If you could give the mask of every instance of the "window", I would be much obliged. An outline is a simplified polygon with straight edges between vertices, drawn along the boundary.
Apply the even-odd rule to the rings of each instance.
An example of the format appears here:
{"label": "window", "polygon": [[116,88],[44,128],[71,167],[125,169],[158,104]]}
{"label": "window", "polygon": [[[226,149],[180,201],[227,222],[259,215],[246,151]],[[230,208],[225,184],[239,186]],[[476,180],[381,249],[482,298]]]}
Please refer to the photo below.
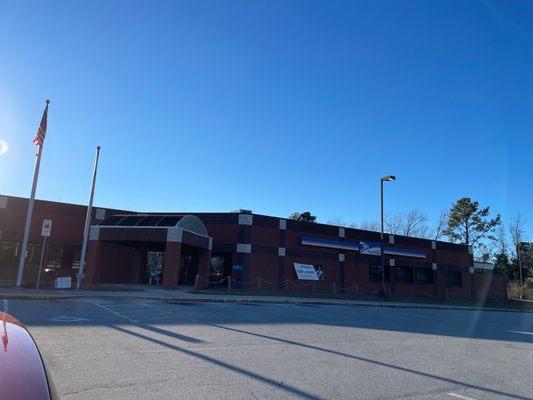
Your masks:
{"label": "window", "polygon": [[433,271],[429,269],[416,268],[415,271],[415,282],[418,284],[433,284]]}
{"label": "window", "polygon": [[460,287],[462,286],[462,272],[448,271],[446,273],[446,286],[453,287],[453,286]]}
{"label": "window", "polygon": [[63,255],[63,249],[64,248],[52,245],[48,248],[48,261],[45,268],[48,269],[60,269],[61,267]]}
{"label": "window", "polygon": [[405,267],[396,267],[394,273],[395,278],[395,282],[400,283],[412,283],[413,281],[413,268]]}
{"label": "window", "polygon": [[4,241],[0,241],[0,266],[16,266],[18,261],[19,255],[19,243],[15,242]]}
{"label": "window", "polygon": [[211,258],[210,279],[210,281],[219,281],[224,278],[224,258],[219,256],[215,256]]}
{"label": "window", "polygon": [[42,249],[42,244],[36,244],[30,243],[28,244],[27,253],[27,257],[25,261],[27,265],[38,265],[40,261],[40,257]]}
{"label": "window", "polygon": [[[370,265],[369,268],[369,281],[372,282],[381,282],[381,266],[377,265]],[[390,277],[390,268],[389,266],[385,266],[385,281],[389,283]]]}
{"label": "window", "polygon": [[[73,253],[72,269],[77,269],[79,270],[80,265],[81,253],[81,249],[75,249]],[[86,259],[84,265],[86,266]]]}

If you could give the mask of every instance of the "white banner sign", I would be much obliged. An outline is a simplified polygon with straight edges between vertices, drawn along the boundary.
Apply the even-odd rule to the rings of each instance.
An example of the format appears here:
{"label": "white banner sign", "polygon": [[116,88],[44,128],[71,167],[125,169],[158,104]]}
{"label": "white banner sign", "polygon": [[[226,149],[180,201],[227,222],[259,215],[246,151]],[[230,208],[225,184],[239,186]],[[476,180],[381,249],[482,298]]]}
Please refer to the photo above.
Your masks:
{"label": "white banner sign", "polygon": [[57,277],[55,281],[55,288],[58,289],[66,289],[71,288],[72,284],[71,281],[71,277]]}
{"label": "white banner sign", "polygon": [[295,271],[299,280],[323,280],[324,272],[322,266],[317,266],[309,264],[294,263]]}

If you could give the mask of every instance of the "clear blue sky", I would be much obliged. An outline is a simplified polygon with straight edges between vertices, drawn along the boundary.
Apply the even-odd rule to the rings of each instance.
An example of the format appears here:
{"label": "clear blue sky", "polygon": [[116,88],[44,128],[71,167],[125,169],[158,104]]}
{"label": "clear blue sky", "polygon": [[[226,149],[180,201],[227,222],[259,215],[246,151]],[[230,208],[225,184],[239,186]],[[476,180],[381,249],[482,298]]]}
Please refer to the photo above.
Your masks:
{"label": "clear blue sky", "polygon": [[97,205],[143,211],[226,211],[242,208],[283,217],[296,210],[311,210],[323,223],[338,216],[348,223],[379,217],[379,176],[397,174],[399,180],[386,186],[386,208],[391,213],[419,208],[433,219],[456,199],[467,195],[508,218],[521,211],[526,220],[530,240],[533,235],[533,131],[533,2],[523,1],[154,1],[0,1],[0,137],[10,148],[0,159],[0,193],[28,197],[33,170],[34,148],[31,142],[39,122],[46,97],[52,99],[37,198],[79,203],[87,202],[95,146],[103,146],[96,195]]}

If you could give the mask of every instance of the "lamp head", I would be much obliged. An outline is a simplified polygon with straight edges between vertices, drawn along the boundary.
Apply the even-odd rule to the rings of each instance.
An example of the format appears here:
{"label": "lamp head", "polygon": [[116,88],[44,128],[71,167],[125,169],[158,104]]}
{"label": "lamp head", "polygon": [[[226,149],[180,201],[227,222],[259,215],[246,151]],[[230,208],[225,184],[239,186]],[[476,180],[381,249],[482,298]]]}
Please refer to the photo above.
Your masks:
{"label": "lamp head", "polygon": [[383,181],[395,181],[396,179],[396,177],[392,175],[387,176],[383,177],[380,179]]}

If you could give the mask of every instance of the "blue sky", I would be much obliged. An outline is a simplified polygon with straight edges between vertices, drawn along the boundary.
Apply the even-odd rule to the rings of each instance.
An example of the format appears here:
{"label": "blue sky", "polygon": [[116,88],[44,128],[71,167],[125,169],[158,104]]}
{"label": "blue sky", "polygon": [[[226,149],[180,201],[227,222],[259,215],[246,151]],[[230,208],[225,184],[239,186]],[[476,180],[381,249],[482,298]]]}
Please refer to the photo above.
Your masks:
{"label": "blue sky", "polygon": [[103,146],[95,200],[98,205],[142,211],[226,211],[244,207],[263,214],[286,216],[293,211],[311,210],[323,223],[336,217],[350,223],[379,217],[379,177],[388,174],[398,175],[398,181],[386,186],[386,209],[392,213],[419,208],[433,220],[456,199],[467,195],[508,218],[520,212],[527,221],[528,236],[533,237],[532,183],[533,71],[533,2],[513,1],[161,1],[24,2],[0,0],[0,137],[10,148],[0,159],[0,193],[28,197],[33,170],[34,147],[31,143],[47,97],[51,99],[48,134],[44,150],[37,198],[79,203],[87,202],[95,146]]}

